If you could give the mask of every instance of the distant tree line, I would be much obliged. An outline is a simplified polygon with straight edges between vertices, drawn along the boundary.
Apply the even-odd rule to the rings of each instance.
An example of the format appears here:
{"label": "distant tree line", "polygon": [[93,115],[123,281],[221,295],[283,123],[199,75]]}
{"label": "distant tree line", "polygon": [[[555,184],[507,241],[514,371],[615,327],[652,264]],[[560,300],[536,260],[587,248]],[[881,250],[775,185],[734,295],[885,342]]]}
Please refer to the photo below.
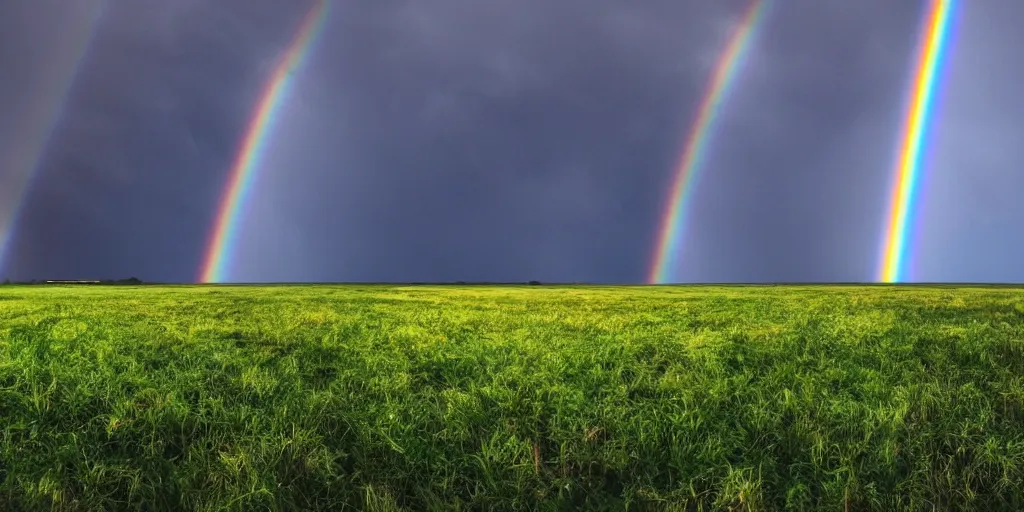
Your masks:
{"label": "distant tree line", "polygon": [[444,285],[449,284],[460,285],[484,285],[488,286],[499,285],[518,285],[525,284],[535,286],[543,284],[539,281],[532,280],[525,283],[519,282],[501,282],[479,281],[474,281],[470,282],[464,281],[434,283],[416,282],[409,284],[418,285]]}
{"label": "distant tree line", "polygon": [[135,277],[130,277],[125,279],[85,280],[34,280],[13,282],[9,279],[4,279],[2,285],[9,285],[16,284],[25,285],[58,284],[82,284],[105,285],[138,285],[143,284],[143,281]]}
{"label": "distant tree line", "polygon": [[[57,284],[82,284],[105,285],[140,285],[145,283],[136,277],[131,277],[124,279],[84,280],[46,280],[12,281],[9,279],[4,279],[2,285],[9,285],[13,284],[26,285]],[[482,285],[486,286],[501,285],[519,285],[526,284],[532,286],[541,286],[543,282],[532,280],[525,283],[521,282],[497,282],[481,281],[469,282],[465,281],[447,282],[412,282],[406,284],[415,285]]]}

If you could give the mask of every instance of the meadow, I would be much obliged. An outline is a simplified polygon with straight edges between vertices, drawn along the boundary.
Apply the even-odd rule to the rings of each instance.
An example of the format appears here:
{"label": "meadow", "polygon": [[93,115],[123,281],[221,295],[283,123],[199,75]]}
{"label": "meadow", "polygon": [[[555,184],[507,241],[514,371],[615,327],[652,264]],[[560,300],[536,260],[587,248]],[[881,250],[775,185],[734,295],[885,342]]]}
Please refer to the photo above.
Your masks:
{"label": "meadow", "polygon": [[0,286],[0,510],[831,510],[1024,510],[1024,289],[969,287],[822,286],[640,287],[314,285],[310,286]]}

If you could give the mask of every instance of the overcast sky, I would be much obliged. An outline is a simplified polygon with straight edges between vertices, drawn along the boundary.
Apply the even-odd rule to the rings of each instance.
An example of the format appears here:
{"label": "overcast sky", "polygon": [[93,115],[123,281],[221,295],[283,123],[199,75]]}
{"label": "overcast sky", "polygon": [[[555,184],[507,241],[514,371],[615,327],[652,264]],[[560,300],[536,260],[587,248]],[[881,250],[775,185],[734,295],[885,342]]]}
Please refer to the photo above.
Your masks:
{"label": "overcast sky", "polygon": [[[555,281],[640,282],[648,272],[669,184],[713,65],[747,4],[746,0],[373,0],[334,0],[323,29],[279,110],[242,224],[227,276],[238,281]],[[0,276],[16,279],[129,277],[158,281],[195,280],[228,172],[260,90],[311,4],[310,0],[35,0],[0,4],[0,244],[11,233]],[[724,103],[696,189],[676,278],[687,281],[874,281],[907,89],[924,3],[919,0],[776,0],[753,37],[751,51]],[[909,277],[929,281],[1024,281],[1024,84],[1024,4],[1018,0],[960,2],[930,138]]]}

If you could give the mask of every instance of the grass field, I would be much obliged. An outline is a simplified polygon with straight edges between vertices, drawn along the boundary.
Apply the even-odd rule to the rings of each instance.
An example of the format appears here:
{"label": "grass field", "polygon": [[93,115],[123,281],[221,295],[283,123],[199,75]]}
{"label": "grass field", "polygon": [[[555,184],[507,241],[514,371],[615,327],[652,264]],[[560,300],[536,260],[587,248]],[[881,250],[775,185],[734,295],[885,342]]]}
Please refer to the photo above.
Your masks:
{"label": "grass field", "polygon": [[404,287],[391,286],[127,287],[0,286],[0,510],[567,510],[571,509],[644,510],[1024,510],[1024,290],[1011,288],[873,287]]}

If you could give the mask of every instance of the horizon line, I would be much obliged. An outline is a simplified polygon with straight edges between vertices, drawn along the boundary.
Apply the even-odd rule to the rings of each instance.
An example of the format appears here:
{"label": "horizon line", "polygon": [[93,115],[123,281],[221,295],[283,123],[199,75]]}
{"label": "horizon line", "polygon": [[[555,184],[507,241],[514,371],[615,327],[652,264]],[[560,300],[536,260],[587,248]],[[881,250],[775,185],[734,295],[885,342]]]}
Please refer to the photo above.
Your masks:
{"label": "horizon line", "polygon": [[324,285],[353,285],[366,286],[370,285],[393,286],[619,286],[664,287],[757,286],[861,286],[884,287],[941,286],[1024,286],[1024,282],[946,281],[897,282],[857,281],[754,281],[654,283],[636,282],[620,282],[552,281],[548,282],[538,281],[283,281],[261,282],[229,282],[209,283],[190,281],[142,281],[136,284],[118,283],[127,279],[79,279],[75,280],[57,279],[33,279],[31,280],[5,280],[9,284],[101,284],[134,286],[149,285],[201,286],[208,287],[249,286],[301,286]]}

